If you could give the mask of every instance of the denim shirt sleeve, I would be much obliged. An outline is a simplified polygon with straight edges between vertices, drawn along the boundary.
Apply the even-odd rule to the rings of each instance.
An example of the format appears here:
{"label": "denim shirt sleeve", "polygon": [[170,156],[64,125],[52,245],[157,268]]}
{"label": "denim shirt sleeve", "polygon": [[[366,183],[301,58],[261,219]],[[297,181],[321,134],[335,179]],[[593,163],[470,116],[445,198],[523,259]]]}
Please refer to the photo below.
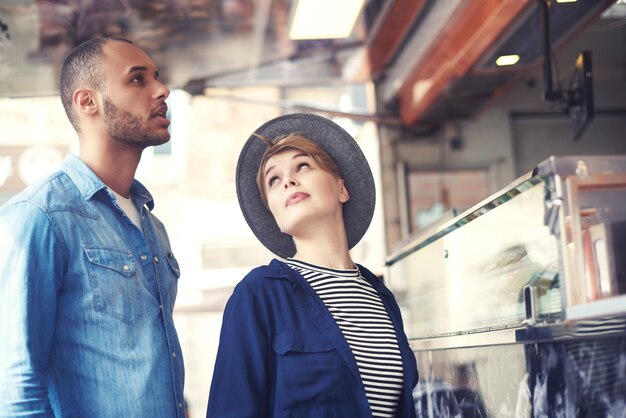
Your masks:
{"label": "denim shirt sleeve", "polygon": [[265,327],[262,320],[263,316],[251,290],[244,283],[240,283],[235,289],[227,304],[224,313],[219,345],[210,392],[207,414],[207,418],[222,418],[237,417],[262,418],[268,416],[268,395],[267,388],[269,384],[267,372],[268,344]]}
{"label": "denim shirt sleeve", "polygon": [[20,202],[0,209],[0,333],[2,340],[0,344],[0,413],[3,417],[28,415],[34,417],[53,416],[48,396],[48,389],[44,374],[47,365],[55,319],[57,293],[63,273],[63,244],[57,240],[53,225],[48,218],[38,207],[28,202]]}

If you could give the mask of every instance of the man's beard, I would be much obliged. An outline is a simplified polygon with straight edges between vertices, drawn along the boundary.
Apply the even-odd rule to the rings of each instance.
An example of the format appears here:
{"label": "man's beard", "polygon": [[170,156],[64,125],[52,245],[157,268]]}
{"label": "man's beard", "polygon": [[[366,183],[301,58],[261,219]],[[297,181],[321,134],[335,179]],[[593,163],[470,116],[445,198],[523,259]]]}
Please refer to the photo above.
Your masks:
{"label": "man's beard", "polygon": [[116,143],[143,149],[149,146],[156,146],[166,143],[170,138],[169,131],[156,132],[150,131],[141,118],[131,113],[122,110],[104,97],[105,128],[110,138]]}

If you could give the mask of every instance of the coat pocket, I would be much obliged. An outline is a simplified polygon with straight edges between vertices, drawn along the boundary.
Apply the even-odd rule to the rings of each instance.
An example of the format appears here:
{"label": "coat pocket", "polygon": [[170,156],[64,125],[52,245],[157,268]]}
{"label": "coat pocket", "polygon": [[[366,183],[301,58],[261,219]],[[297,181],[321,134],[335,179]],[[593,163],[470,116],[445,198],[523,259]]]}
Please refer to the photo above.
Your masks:
{"label": "coat pocket", "polygon": [[349,401],[350,388],[355,384],[351,377],[349,369],[333,345],[323,334],[312,331],[294,331],[283,333],[277,336],[273,342],[273,349],[277,356],[276,396],[277,405],[282,409],[291,409],[322,404],[335,404],[344,403]]}

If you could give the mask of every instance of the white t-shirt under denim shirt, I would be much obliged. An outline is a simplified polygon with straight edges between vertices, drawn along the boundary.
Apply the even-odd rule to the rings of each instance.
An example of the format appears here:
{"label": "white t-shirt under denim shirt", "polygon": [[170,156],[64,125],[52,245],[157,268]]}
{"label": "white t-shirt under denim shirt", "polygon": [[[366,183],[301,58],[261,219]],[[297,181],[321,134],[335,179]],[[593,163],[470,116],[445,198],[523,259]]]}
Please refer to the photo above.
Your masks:
{"label": "white t-shirt under denim shirt", "polygon": [[113,194],[115,198],[117,203],[124,212],[135,226],[141,231],[143,231],[141,224],[140,216],[138,211],[131,198],[126,198],[120,195],[110,188],[107,189]]}

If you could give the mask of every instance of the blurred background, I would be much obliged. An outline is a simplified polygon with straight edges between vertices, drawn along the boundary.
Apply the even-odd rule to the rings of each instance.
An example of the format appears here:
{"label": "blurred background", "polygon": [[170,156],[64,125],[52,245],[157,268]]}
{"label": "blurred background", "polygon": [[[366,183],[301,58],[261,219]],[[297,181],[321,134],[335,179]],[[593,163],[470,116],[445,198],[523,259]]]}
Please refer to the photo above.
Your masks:
{"label": "blurred background", "polygon": [[415,236],[486,199],[552,155],[609,155],[626,153],[626,0],[585,0],[571,1],[517,0],[315,0],[0,0],[0,204],[34,181],[59,167],[66,153],[77,153],[77,137],[66,117],[57,93],[60,66],[70,49],[88,39],[108,35],[125,36],[150,53],[172,93],[168,100],[172,139],[168,144],[145,151],[137,176],[155,195],[155,213],[166,225],[182,270],[175,316],[187,367],[186,389],[191,417],[204,416],[224,305],[235,284],[255,265],[268,262],[273,256],[257,242],[240,213],[235,194],[234,173],[239,150],[252,131],[267,120],[284,113],[311,112],[332,118],[356,138],[374,169],[378,196],[375,218],[363,241],[353,249],[353,258],[383,276],[385,258]]}

